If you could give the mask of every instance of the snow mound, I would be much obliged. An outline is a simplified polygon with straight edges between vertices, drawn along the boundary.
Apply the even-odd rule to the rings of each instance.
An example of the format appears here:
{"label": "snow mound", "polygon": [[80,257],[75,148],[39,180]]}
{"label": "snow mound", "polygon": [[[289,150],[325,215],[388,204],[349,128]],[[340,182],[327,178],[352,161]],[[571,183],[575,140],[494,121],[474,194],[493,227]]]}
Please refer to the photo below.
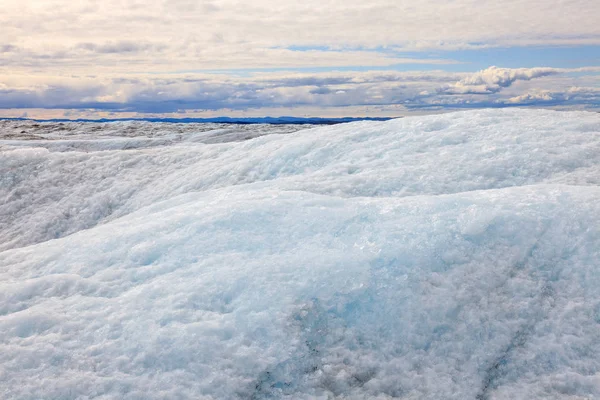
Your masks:
{"label": "snow mound", "polygon": [[286,135],[266,135],[246,141],[209,144],[195,141],[192,131],[176,141],[124,150],[112,147],[118,136],[92,132],[86,140],[96,142],[86,150],[56,151],[39,140],[1,143],[0,164],[0,265],[0,397],[20,399],[54,398],[337,399],[466,399],[597,398],[600,394],[600,116],[591,113],[518,110],[482,110],[381,122],[363,122],[304,130]]}

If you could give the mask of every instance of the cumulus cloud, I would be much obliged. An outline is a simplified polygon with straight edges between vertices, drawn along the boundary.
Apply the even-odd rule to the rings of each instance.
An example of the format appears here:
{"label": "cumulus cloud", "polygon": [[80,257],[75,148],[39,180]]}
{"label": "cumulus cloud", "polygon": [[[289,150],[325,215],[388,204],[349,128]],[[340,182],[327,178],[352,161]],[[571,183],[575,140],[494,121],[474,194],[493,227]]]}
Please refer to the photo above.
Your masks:
{"label": "cumulus cloud", "polygon": [[565,97],[568,99],[575,98],[596,98],[600,97],[600,87],[579,87],[573,86],[568,89],[565,93]]}
{"label": "cumulus cloud", "polygon": [[554,68],[524,68],[516,69],[500,68],[493,66],[469,76],[451,85],[446,86],[440,89],[440,92],[448,94],[489,94],[496,93],[503,89],[508,87],[518,80],[523,80],[527,81],[541,77],[559,74],[562,70]]}
{"label": "cumulus cloud", "polygon": [[[595,0],[573,0],[549,6],[547,0],[506,0],[502,2],[471,0],[381,0],[282,1],[275,3],[269,0],[146,0],[83,0],[79,1],[53,0],[30,2],[3,0],[0,16],[0,108],[95,108],[123,112],[202,109],[244,109],[252,107],[340,107],[401,105],[414,108],[508,104],[510,100],[528,92],[519,87],[521,83],[563,73],[553,68],[514,69],[490,68],[474,74],[431,72],[398,73],[394,68],[441,68],[456,63],[444,50],[473,50],[509,45],[600,44],[599,2]],[[393,71],[337,73],[278,74],[272,70],[303,68],[315,71],[342,69],[389,69]],[[572,93],[567,101],[592,102],[593,95]],[[554,88],[544,87],[540,90],[550,90],[555,101],[563,97],[554,94]],[[591,87],[574,81],[571,86]],[[205,76],[200,71],[221,72]],[[431,54],[425,53],[431,49],[442,50]]]}
{"label": "cumulus cloud", "polygon": [[0,96],[0,108],[59,108],[72,109],[92,108],[114,111],[157,112],[173,112],[177,110],[196,109],[208,110],[311,106],[338,107],[397,104],[417,95],[424,87],[434,91],[437,86],[457,79],[461,74],[438,71],[402,73],[394,71],[369,72],[294,73],[260,73],[245,77],[238,77],[221,74],[141,75],[129,78],[72,76],[68,77],[33,77],[26,75],[12,77]]}
{"label": "cumulus cloud", "polygon": [[549,102],[555,100],[550,91],[537,91],[539,92],[527,93],[507,99],[504,103],[509,104],[521,104],[523,105],[528,104],[532,104],[544,102]]}
{"label": "cumulus cloud", "polygon": [[424,90],[409,101],[406,107],[410,109],[437,110],[448,108],[470,108],[493,107],[524,106],[556,107],[560,108],[573,107],[588,109],[598,109],[600,104],[599,67],[589,67],[568,69],[554,68],[529,68],[511,69],[491,67],[472,74],[465,74],[462,78],[451,84],[443,84],[434,91]]}
{"label": "cumulus cloud", "polygon": [[[517,105],[580,105],[591,108],[599,103],[599,91],[594,91],[593,85],[597,78],[596,71],[549,69],[542,68],[509,70],[491,68],[477,73],[459,73],[439,71],[413,72],[386,71],[301,73],[265,72],[242,75],[196,73],[170,74],[92,75],[67,75],[57,76],[18,74],[0,75],[0,109],[44,109],[93,110],[122,113],[170,113],[203,110],[227,114],[238,111],[263,109],[263,114],[281,113],[299,115],[317,110],[320,115],[335,115],[337,110],[359,107],[365,113],[368,107],[392,108],[400,105],[402,110],[433,110],[459,108],[512,106]],[[457,83],[466,86],[485,86],[486,90],[447,91],[447,87],[456,87]],[[530,82],[544,82],[544,86],[536,88],[522,87]],[[547,76],[546,80],[538,81],[534,78]],[[571,76],[567,72],[580,72]]]}
{"label": "cumulus cloud", "polygon": [[539,89],[528,92],[506,99],[497,100],[498,103],[509,105],[548,105],[548,104],[564,106],[579,106],[583,105],[596,106],[600,103],[600,88],[596,87],[577,87],[573,86],[566,90],[560,91],[541,90]]}

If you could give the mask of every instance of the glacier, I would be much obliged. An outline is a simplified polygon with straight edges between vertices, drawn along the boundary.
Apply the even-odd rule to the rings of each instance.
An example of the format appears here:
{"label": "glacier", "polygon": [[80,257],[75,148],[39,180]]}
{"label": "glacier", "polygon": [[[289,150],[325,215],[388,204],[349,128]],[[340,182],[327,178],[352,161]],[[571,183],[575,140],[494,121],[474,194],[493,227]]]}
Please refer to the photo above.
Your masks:
{"label": "glacier", "polygon": [[0,120],[0,397],[14,399],[395,399],[588,399],[600,397],[600,115],[591,112],[509,109],[491,109],[318,127],[124,122],[101,123],[40,123]]}

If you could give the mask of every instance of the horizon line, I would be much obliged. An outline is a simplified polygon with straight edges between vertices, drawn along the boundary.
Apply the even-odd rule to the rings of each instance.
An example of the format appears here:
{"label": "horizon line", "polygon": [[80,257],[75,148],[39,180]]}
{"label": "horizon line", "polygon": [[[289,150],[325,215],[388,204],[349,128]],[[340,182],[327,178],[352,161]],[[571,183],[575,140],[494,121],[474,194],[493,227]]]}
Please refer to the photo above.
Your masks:
{"label": "horizon line", "polygon": [[386,121],[399,118],[403,116],[387,117],[301,117],[285,116],[273,117],[269,116],[261,117],[233,117],[221,116],[204,118],[198,117],[186,117],[182,118],[166,117],[140,117],[118,118],[100,118],[96,119],[86,118],[69,119],[67,118],[51,118],[45,119],[22,117],[0,117],[0,121],[21,121],[65,123],[70,122],[94,122],[98,123],[123,122],[155,122],[178,123],[215,123],[246,124],[296,124],[319,125],[329,125],[348,122],[371,121]]}

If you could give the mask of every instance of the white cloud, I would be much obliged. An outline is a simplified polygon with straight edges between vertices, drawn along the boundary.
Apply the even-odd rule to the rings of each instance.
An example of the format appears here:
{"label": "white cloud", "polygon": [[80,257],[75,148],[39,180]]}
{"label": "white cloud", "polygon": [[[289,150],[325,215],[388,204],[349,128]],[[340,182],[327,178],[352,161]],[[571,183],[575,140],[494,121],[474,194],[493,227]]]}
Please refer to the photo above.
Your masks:
{"label": "white cloud", "polygon": [[236,115],[252,111],[256,115],[304,114],[330,116],[339,115],[342,111],[351,112],[373,113],[375,109],[404,114],[421,110],[439,110],[451,108],[509,106],[514,104],[595,107],[600,103],[600,93],[593,86],[600,84],[597,68],[561,69],[555,68],[503,69],[492,67],[475,73],[459,73],[439,71],[424,71],[406,72],[390,71],[301,73],[277,72],[263,72],[243,75],[195,73],[161,74],[147,73],[83,75],[69,74],[55,75],[18,73],[0,73],[0,109],[9,110],[0,114],[7,116],[21,115],[15,109],[27,110],[32,117],[49,114],[39,109],[74,110],[70,116],[81,116],[85,110],[99,115],[115,112],[125,116],[183,112]]}
{"label": "white cloud", "polygon": [[[81,69],[121,71],[141,71],[170,72],[183,70],[280,67],[360,65],[384,66],[399,63],[416,61],[389,54],[383,49],[466,49],[513,45],[600,44],[600,25],[596,21],[600,11],[600,2],[593,0],[572,0],[568,1],[526,0],[487,1],[465,0],[423,0],[416,3],[411,0],[372,0],[368,2],[355,0],[255,1],[229,0],[201,1],[177,0],[72,1],[60,0],[30,1],[3,0],[0,16],[0,63],[13,69],[42,68]],[[311,51],[290,51],[290,46],[320,47]],[[441,63],[445,60],[426,60],[427,63]],[[338,51],[323,51],[322,47]]]}
{"label": "white cloud", "polygon": [[463,74],[446,73],[441,71],[404,73],[392,71],[348,72],[304,74],[294,73],[257,74],[245,77],[235,77],[226,75],[196,74],[138,75],[123,79],[120,75],[98,77],[74,76],[33,76],[24,74],[0,75],[0,80],[7,82],[0,95],[0,108],[94,108],[110,110],[131,110],[143,112],[170,112],[177,109],[240,109],[305,105],[335,107],[362,105],[382,105],[396,103],[398,99],[414,96],[426,86],[432,90],[445,82],[455,80]]}
{"label": "white cloud", "polygon": [[540,92],[526,93],[518,96],[512,97],[503,102],[509,104],[526,104],[533,103],[546,102],[554,100],[551,91],[538,91]]}
{"label": "white cloud", "polygon": [[600,87],[571,87],[564,91],[557,90],[542,90],[538,89],[505,99],[498,100],[498,103],[513,105],[541,105],[550,104],[558,106],[570,106],[574,108],[582,106],[586,106],[594,108],[598,108],[598,104],[600,104]]}
{"label": "white cloud", "polygon": [[348,67],[356,66],[383,67],[400,64],[422,64],[437,65],[454,64],[458,62],[447,59],[425,59],[402,57],[387,53],[357,50],[351,51],[312,50],[298,51],[282,48],[256,48],[246,45],[235,46],[224,45],[214,49],[193,49],[189,51],[182,50],[177,52],[163,43],[121,41],[109,42],[100,43],[82,42],[70,47],[56,47],[51,51],[42,49],[34,50],[16,47],[10,52],[0,52],[0,69],[26,72],[33,71],[83,73],[105,74],[118,72],[124,74],[147,72],[162,73],[209,70],[239,70],[243,69]]}
{"label": "white cloud", "polygon": [[574,86],[569,88],[566,92],[567,97],[568,96],[600,96],[600,87],[576,87]]}
{"label": "white cloud", "polygon": [[[474,74],[459,73],[382,71],[297,74],[271,71],[278,69],[363,67],[392,68],[398,64],[427,64],[441,67],[455,62],[437,51],[435,59],[420,51],[431,50],[480,49],[507,45],[600,44],[600,2],[593,0],[550,1],[544,0],[422,0],[416,3],[411,0],[329,0],[281,1],[276,3],[265,0],[134,0],[78,1],[54,0],[34,1],[0,0],[0,108],[58,108],[120,110],[139,112],[202,109],[242,110],[269,107],[378,107],[401,104],[414,108],[452,105],[503,104],[526,93],[539,93],[520,86],[541,77],[563,77],[566,70],[551,68],[515,69],[490,68]],[[591,94],[552,96],[567,101],[591,102]],[[564,77],[561,85],[589,87],[594,86]],[[548,81],[539,89],[562,94],[566,87],[546,87]],[[221,71],[221,74],[203,74],[198,71]],[[264,73],[249,73],[253,70],[269,71]]]}
{"label": "white cloud", "polygon": [[563,70],[555,68],[524,68],[516,69],[500,68],[493,66],[469,76],[453,84],[442,88],[441,91],[448,94],[489,94],[498,92],[503,88],[509,87],[515,82],[519,80],[528,80],[561,73]]}

